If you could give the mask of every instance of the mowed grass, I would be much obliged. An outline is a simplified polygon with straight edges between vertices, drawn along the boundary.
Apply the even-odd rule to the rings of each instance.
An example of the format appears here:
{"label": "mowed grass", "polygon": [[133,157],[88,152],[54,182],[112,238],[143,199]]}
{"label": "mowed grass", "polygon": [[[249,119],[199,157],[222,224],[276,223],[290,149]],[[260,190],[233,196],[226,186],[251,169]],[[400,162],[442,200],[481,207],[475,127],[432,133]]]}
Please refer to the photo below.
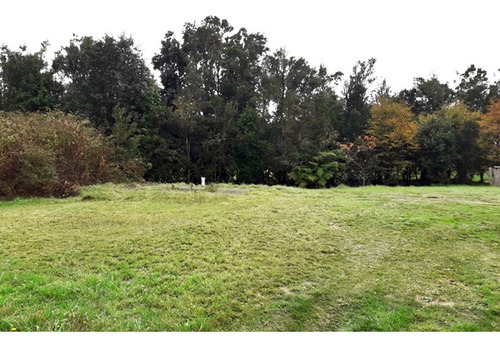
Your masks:
{"label": "mowed grass", "polygon": [[493,187],[377,187],[310,190],[286,187],[240,186],[221,185],[194,190],[178,185],[134,185],[99,185],[85,188],[80,196],[68,199],[26,199],[0,203],[0,331],[19,331],[500,331],[500,189]]}

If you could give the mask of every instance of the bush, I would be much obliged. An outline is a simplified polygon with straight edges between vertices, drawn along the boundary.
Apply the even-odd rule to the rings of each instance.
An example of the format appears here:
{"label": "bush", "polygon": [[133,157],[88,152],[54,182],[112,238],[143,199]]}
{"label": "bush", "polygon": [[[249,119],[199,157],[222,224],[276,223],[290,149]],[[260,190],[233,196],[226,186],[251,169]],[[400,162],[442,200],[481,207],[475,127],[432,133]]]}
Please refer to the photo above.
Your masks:
{"label": "bush", "polygon": [[[112,160],[115,148],[107,143],[106,139],[89,126],[88,122],[69,115],[65,115],[60,112],[53,112],[46,114],[37,113],[33,114],[8,113],[0,114],[0,197],[9,199],[18,196],[48,196],[63,197],[76,194],[79,186],[107,182],[120,182],[130,178],[135,179],[134,174],[141,171],[140,165],[133,165],[117,162]],[[121,168],[127,167],[127,175]]]}
{"label": "bush", "polygon": [[322,188],[336,186],[342,182],[345,169],[345,157],[340,149],[327,152],[320,152],[318,153],[308,161],[302,165],[296,167],[287,175],[300,187],[304,188],[308,187],[313,188]]}

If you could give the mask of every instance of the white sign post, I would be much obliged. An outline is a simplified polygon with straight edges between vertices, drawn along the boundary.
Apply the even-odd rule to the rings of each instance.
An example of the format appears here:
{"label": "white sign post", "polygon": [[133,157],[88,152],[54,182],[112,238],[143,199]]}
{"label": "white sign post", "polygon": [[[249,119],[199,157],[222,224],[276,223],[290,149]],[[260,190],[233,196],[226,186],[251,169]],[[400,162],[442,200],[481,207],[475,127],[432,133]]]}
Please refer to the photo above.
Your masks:
{"label": "white sign post", "polygon": [[204,188],[205,184],[205,177],[201,177],[201,186],[203,186]]}

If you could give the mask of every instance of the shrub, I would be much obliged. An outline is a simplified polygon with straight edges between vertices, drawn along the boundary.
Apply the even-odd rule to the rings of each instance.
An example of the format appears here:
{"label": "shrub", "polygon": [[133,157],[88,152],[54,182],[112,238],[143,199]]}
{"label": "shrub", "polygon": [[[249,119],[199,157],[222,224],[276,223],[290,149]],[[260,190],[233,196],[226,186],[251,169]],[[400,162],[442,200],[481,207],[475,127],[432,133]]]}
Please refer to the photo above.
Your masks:
{"label": "shrub", "polygon": [[[117,162],[112,160],[115,148],[108,143],[106,139],[89,126],[88,122],[71,115],[65,115],[60,112],[51,112],[47,114],[36,113],[32,114],[10,113],[0,114],[0,198],[11,198],[17,196],[50,196],[61,197],[73,195],[77,192],[79,186],[88,185],[110,181],[117,182],[123,181],[132,176],[136,171],[140,171],[140,165],[133,165]],[[121,167],[127,167],[128,173],[124,173]]]}
{"label": "shrub", "polygon": [[329,186],[337,186],[342,180],[345,168],[345,158],[341,150],[335,150],[331,151],[318,153],[308,161],[302,165],[295,167],[288,175],[298,186],[303,188],[307,187],[322,188]]}

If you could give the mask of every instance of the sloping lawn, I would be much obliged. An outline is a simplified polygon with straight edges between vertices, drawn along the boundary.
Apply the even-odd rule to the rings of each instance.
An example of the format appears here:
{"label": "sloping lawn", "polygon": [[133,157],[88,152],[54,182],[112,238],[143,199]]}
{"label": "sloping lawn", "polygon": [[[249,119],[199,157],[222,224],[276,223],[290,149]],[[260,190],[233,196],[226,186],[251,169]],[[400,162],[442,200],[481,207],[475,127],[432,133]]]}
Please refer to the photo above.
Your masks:
{"label": "sloping lawn", "polygon": [[492,187],[378,187],[313,190],[279,187],[219,185],[205,188],[176,185],[134,185],[87,186],[80,196],[68,199],[26,199],[0,203],[0,331],[390,331],[500,331],[500,189]]}

